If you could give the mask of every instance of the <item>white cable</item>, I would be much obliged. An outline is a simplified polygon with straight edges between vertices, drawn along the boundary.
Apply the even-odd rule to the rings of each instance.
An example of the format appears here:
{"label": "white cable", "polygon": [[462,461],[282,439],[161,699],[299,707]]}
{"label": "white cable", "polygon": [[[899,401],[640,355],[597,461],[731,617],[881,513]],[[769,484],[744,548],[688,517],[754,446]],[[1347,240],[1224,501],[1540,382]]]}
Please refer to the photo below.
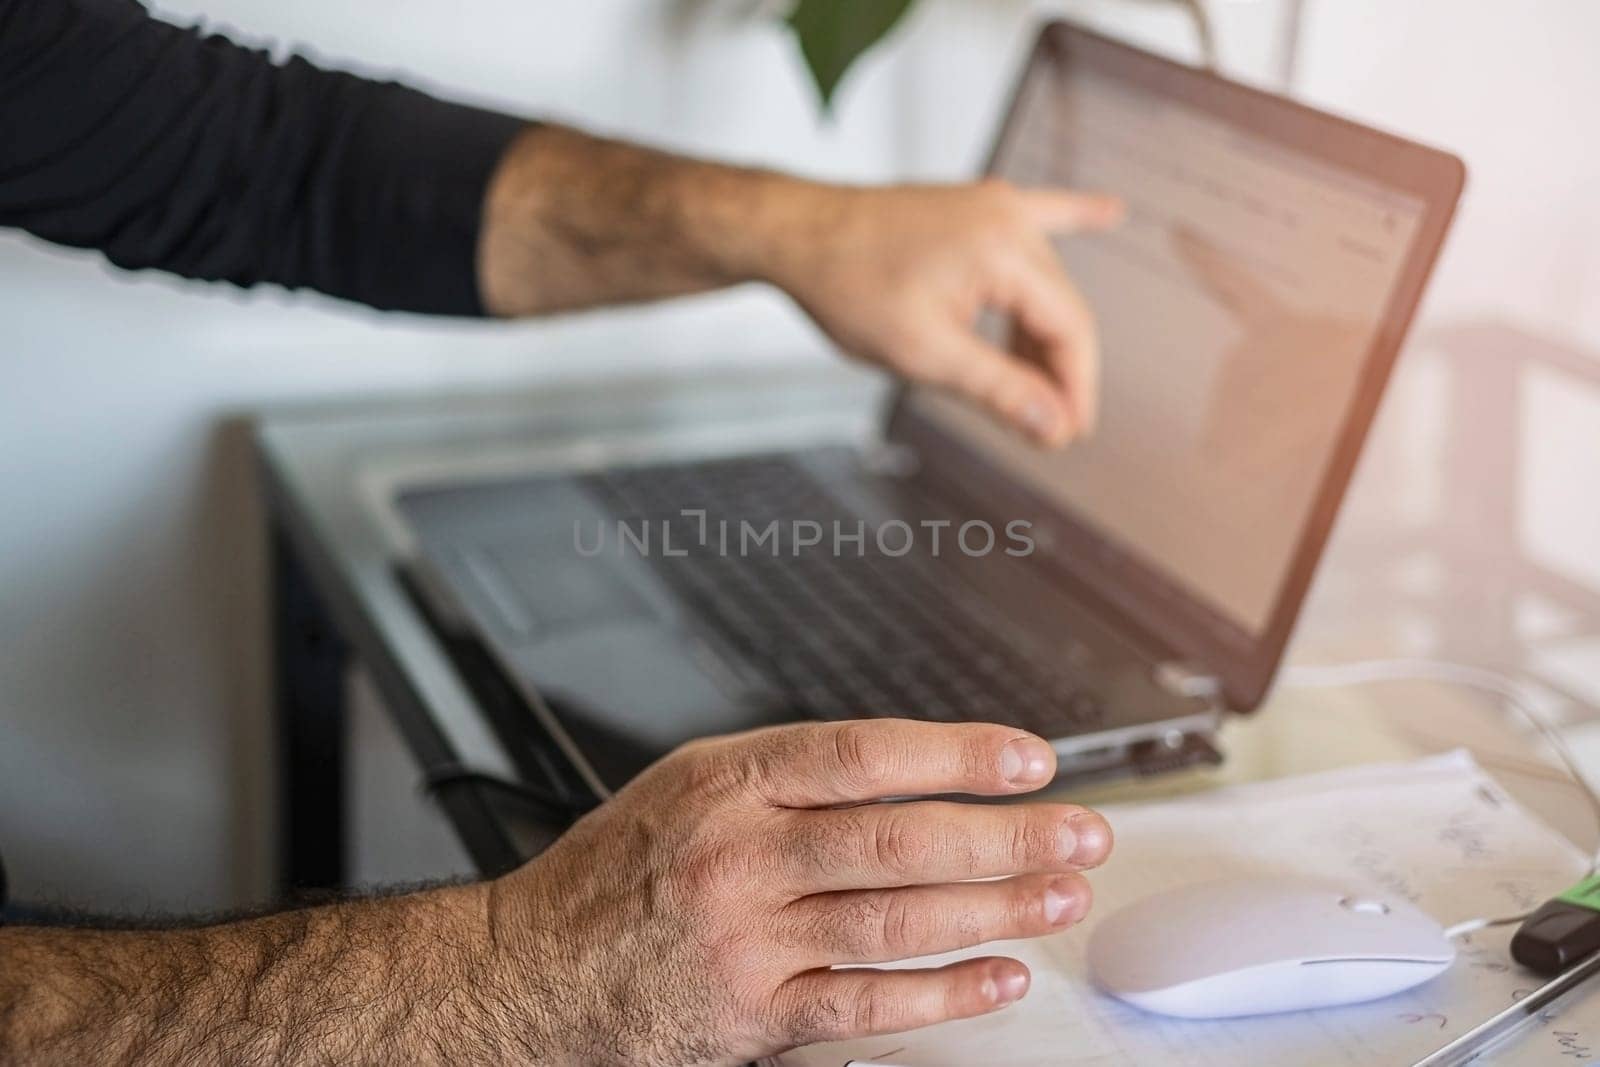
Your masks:
{"label": "white cable", "polygon": [[[1480,668],[1438,660],[1393,658],[1323,666],[1299,666],[1284,671],[1280,683],[1289,688],[1329,688],[1397,681],[1435,681],[1478,690],[1494,695],[1538,732],[1558,757],[1569,775],[1585,796],[1600,823],[1600,794],[1582,771],[1578,761],[1560,733],[1527,696],[1527,688],[1506,675]],[[1468,919],[1447,928],[1444,935],[1453,938],[1481,929],[1521,922],[1532,914],[1531,910],[1517,915]],[[1600,847],[1591,855],[1588,876],[1600,872]]]}
{"label": "white cable", "polygon": [[1286,0],[1280,32],[1278,74],[1280,86],[1285,93],[1293,93],[1297,86],[1302,34],[1304,29],[1306,0]]}
{"label": "white cable", "polygon": [[1204,0],[1172,0],[1176,5],[1184,10],[1193,25],[1204,68],[1213,72],[1220,71],[1220,59],[1214,24]]}

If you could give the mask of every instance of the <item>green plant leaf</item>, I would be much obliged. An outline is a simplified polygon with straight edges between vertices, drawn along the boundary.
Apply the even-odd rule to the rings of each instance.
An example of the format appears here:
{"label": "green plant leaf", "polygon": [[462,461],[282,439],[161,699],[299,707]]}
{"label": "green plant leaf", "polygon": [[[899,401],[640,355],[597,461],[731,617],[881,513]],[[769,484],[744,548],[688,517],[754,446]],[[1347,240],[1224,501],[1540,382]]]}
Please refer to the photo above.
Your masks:
{"label": "green plant leaf", "polygon": [[819,93],[824,110],[830,110],[835,92],[841,80],[857,59],[890,32],[912,6],[914,0],[799,0],[786,20],[793,30]]}

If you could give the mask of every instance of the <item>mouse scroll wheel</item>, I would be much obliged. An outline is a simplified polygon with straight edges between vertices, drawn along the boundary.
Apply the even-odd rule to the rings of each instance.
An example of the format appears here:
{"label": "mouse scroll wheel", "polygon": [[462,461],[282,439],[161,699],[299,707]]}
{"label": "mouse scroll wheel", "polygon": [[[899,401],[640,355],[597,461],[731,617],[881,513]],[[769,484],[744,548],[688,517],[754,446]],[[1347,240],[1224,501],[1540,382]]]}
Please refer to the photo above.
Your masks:
{"label": "mouse scroll wheel", "polygon": [[1359,914],[1382,915],[1388,914],[1390,910],[1389,906],[1382,901],[1368,898],[1346,896],[1340,898],[1339,905],[1346,910]]}

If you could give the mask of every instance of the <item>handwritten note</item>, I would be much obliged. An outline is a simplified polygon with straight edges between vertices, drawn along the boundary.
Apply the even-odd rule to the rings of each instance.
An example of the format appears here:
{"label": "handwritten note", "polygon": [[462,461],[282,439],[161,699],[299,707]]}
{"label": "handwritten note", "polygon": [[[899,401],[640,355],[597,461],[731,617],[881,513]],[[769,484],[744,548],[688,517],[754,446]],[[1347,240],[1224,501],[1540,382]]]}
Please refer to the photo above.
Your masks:
{"label": "handwritten note", "polygon": [[[1033,990],[1021,1004],[998,1014],[883,1040],[812,1046],[771,1060],[772,1067],[839,1067],[851,1059],[876,1060],[893,1048],[892,1062],[913,1067],[1042,1067],[1157,1063],[1171,1067],[1223,1067],[1291,1063],[1307,1067],[1410,1064],[1540,984],[1510,960],[1507,929],[1485,930],[1463,941],[1458,962],[1442,976],[1409,992],[1367,1004],[1310,1012],[1217,1021],[1178,1021],[1140,1012],[1096,991],[1086,978],[1085,935],[1099,917],[1143,895],[1224,876],[1265,875],[1325,878],[1406,898],[1446,925],[1468,918],[1525,910],[1566,887],[1582,874],[1586,860],[1577,848],[1519,806],[1463,752],[1412,763],[1366,767],[1224,790],[1176,802],[1106,809],[1117,831],[1117,855],[1095,876],[1096,910],[1082,928],[1046,939],[984,947],[1022,959],[1034,972]],[[1549,1014],[1503,1054],[1505,1063],[1590,1063],[1600,1047],[1600,995]],[[979,954],[975,951],[915,962],[924,965]]]}

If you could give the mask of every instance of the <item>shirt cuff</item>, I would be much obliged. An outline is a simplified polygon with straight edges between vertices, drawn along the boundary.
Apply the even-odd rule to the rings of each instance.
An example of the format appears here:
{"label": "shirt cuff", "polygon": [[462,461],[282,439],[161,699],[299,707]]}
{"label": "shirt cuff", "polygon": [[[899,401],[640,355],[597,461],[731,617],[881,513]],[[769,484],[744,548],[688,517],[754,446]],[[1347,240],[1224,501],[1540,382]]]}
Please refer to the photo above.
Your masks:
{"label": "shirt cuff", "polygon": [[480,316],[486,314],[478,284],[478,247],[488,185],[510,141],[528,127],[528,121],[501,113],[442,101],[404,86],[388,83],[375,87],[361,118],[347,127],[350,140],[343,153],[348,180],[338,183],[340,204],[327,221],[341,249],[333,260],[348,265],[342,279],[351,291],[336,293],[375,307],[439,315]]}

